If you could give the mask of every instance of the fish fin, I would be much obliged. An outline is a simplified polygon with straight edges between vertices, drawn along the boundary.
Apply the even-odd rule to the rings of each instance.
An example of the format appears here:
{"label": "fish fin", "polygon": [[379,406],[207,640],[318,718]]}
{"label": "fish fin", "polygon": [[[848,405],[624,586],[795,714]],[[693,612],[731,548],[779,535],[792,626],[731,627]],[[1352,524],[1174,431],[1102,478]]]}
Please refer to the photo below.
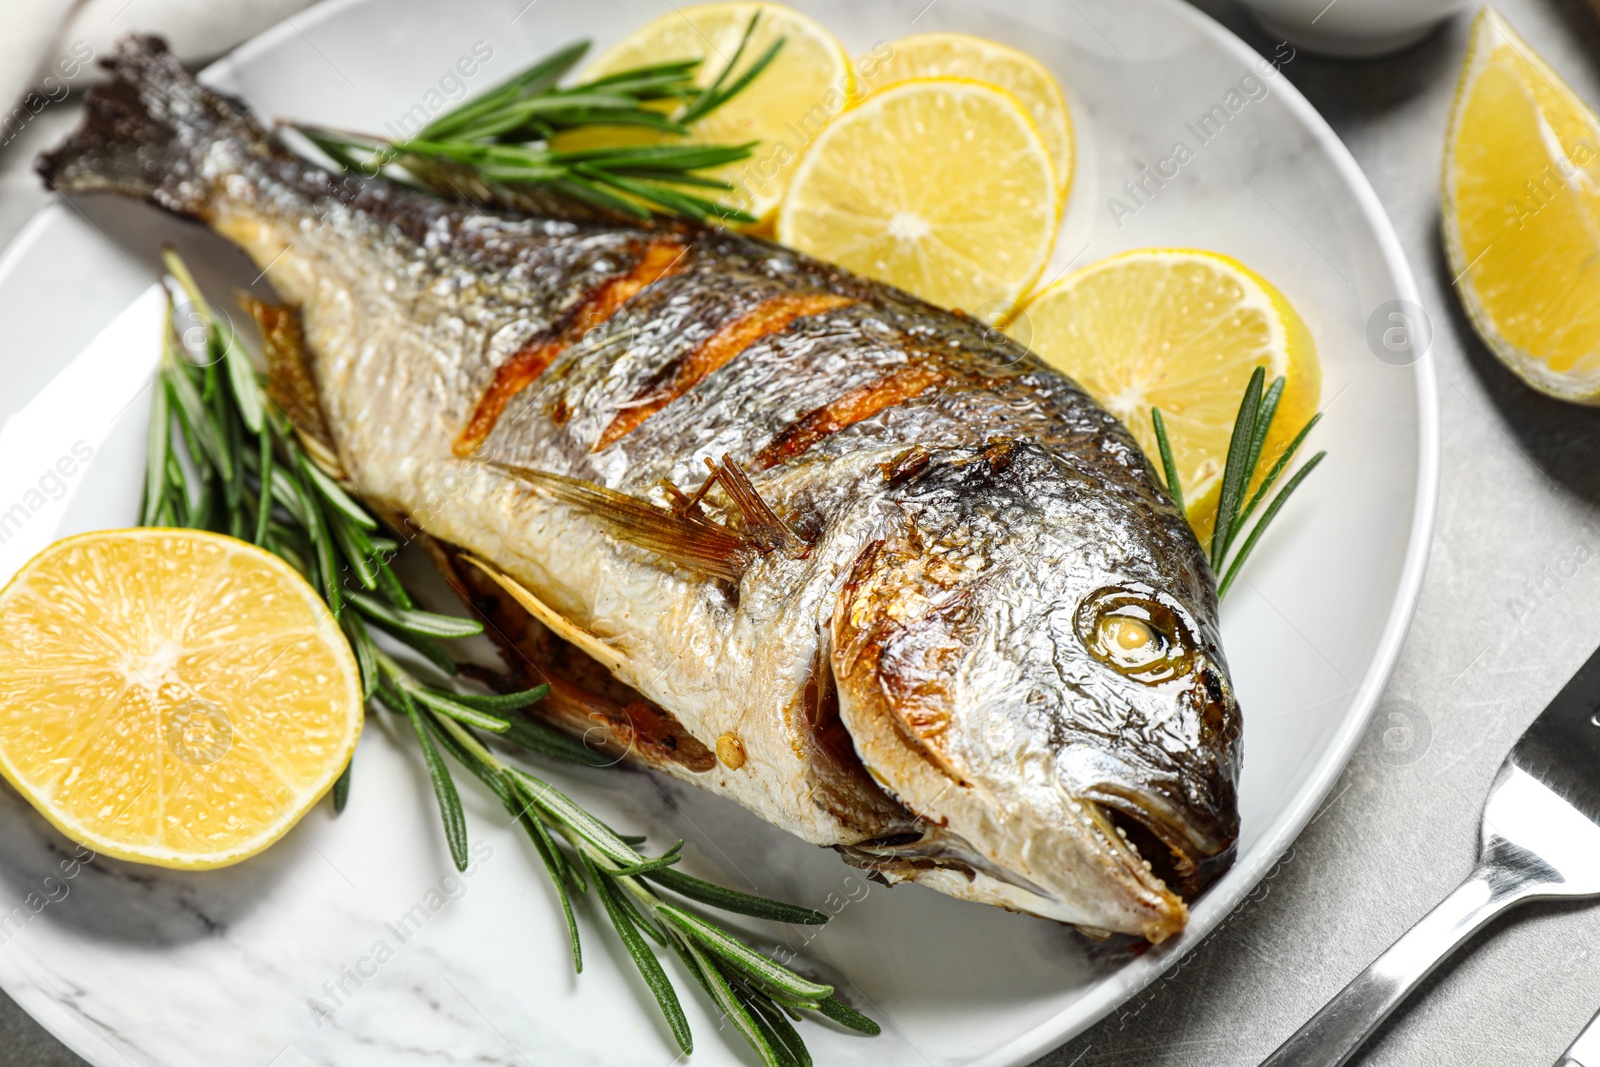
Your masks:
{"label": "fish fin", "polygon": [[674,511],[588,481],[488,460],[487,465],[540,488],[570,506],[588,512],[620,540],[688,569],[729,581],[737,581],[745,559],[756,546],[752,542],[717,522],[688,511]]}
{"label": "fish fin", "polygon": [[255,155],[294,157],[250,115],[243,102],[200,85],[169,52],[165,39],[152,35],[129,35],[102,64],[112,75],[108,82],[87,92],[84,122],[59,148],[40,157],[36,168],[50,188],[69,193],[106,191],[139,197],[182,216],[205,220],[212,183],[202,175],[203,157],[218,140],[233,140]]}
{"label": "fish fin", "polygon": [[614,678],[603,666],[535,619],[496,575],[480,566],[465,566],[469,554],[455,546],[420,533],[423,545],[456,594],[486,622],[486,632],[498,648],[511,674],[507,675],[463,662],[462,673],[502,692],[529,689],[544,683],[551,687],[546,697],[526,713],[575,738],[591,748],[616,760],[627,758],[685,778],[684,772],[703,773],[716,767],[715,754],[684,727],[675,716]]}
{"label": "fish fin", "polygon": [[700,496],[690,497],[677,488],[669,479],[664,478],[658,483],[672,502],[672,510],[681,516],[697,520],[704,520],[706,517],[699,504]]}
{"label": "fish fin", "polygon": [[725,454],[720,467],[706,460],[714,478],[718,479],[744,519],[749,538],[763,553],[781,551],[792,556],[802,555],[809,547],[776,513],[761,496],[746,473],[729,455]]}
{"label": "fish fin", "polygon": [[517,580],[493,565],[471,554],[464,554],[465,561],[482,572],[508,593],[520,606],[557,636],[567,641],[598,662],[608,671],[614,674],[626,664],[625,658],[615,649],[593,633],[568,619],[546,604]]}
{"label": "fish fin", "polygon": [[262,354],[267,366],[267,397],[286,417],[309,454],[325,469],[340,469],[337,450],[323,414],[298,309],[257,299],[242,290],[235,296],[239,306],[250,315],[262,337]]}

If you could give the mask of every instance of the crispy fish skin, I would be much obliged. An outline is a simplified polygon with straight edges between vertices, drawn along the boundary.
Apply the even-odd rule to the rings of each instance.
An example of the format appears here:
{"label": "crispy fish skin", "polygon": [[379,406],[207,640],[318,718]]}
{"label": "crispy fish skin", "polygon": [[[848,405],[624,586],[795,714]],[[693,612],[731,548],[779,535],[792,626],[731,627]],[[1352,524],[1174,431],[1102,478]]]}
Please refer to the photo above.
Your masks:
{"label": "crispy fish skin", "polygon": [[[130,38],[107,63],[115,79],[89,95],[86,125],[39,166],[55,189],[133,194],[204,223],[245,250],[301,315],[323,415],[344,469],[365,498],[509,575],[708,753],[694,765],[637,751],[636,758],[737,801],[769,821],[894,880],[915,880],[952,895],[1159,941],[1183,928],[1186,902],[1229,864],[1238,830],[1239,714],[1218,639],[1214,582],[1192,534],[1126,430],[1067,378],[977,323],[762,241],[688,224],[625,225],[495,213],[324,170],[293,155],[237,102],[195,85],[154,38]],[[599,490],[657,504],[666,532],[690,530],[664,484],[691,494],[726,456],[780,521],[769,538],[734,497],[731,473],[695,512],[745,540],[744,548],[708,565],[668,543],[619,537]],[[515,475],[519,467],[600,488],[582,496]]]}

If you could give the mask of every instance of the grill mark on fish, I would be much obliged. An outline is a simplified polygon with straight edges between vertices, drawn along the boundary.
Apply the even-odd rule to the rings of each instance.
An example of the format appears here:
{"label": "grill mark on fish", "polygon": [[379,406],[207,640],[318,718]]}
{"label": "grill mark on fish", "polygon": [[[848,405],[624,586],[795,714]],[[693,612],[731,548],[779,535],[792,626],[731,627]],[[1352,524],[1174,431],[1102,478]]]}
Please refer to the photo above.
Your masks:
{"label": "grill mark on fish", "polygon": [[657,239],[649,242],[632,268],[625,273],[605,281],[585,295],[550,331],[527,342],[496,370],[494,379],[479,401],[471,419],[454,444],[454,453],[463,457],[473,454],[491,433],[509,401],[539,378],[554,360],[589,331],[606,323],[631,299],[653,282],[680,270],[689,248],[677,240]]}
{"label": "grill mark on fish", "polygon": [[876,381],[849,391],[832,401],[807,413],[781,430],[752,460],[752,466],[759,470],[770,469],[802,454],[828,436],[923,394],[926,390],[951,380],[948,372],[926,365],[913,365],[890,374]]}
{"label": "grill mark on fish", "polygon": [[761,339],[784,331],[799,318],[820,314],[854,303],[850,298],[828,293],[796,293],[769,297],[744,314],[726,323],[697,347],[672,361],[653,376],[612,420],[593,447],[593,451],[599,451],[615,443],[653,415],[685,395],[709,375],[736,358]]}

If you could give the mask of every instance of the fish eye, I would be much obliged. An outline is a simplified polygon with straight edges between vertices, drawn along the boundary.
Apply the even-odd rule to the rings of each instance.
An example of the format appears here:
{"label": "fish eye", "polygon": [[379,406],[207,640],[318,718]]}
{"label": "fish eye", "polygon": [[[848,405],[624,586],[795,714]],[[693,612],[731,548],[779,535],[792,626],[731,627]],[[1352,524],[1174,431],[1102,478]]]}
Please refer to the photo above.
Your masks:
{"label": "fish eye", "polygon": [[1176,605],[1163,602],[1168,599],[1143,588],[1115,587],[1098,590],[1083,601],[1077,614],[1078,636],[1092,656],[1113,669],[1137,681],[1155,685],[1187,674],[1194,668],[1194,642],[1191,631]]}

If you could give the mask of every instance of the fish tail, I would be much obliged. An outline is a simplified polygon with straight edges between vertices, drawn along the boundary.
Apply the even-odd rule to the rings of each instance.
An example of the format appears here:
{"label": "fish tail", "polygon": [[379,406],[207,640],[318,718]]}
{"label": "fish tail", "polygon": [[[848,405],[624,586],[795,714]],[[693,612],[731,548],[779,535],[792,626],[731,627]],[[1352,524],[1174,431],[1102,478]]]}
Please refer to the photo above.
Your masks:
{"label": "fish tail", "polygon": [[238,100],[200,85],[178,62],[159,35],[129,35],[102,64],[112,74],[109,82],[86,93],[86,116],[81,126],[57,149],[40,157],[36,168],[50,188],[67,193],[110,192],[141,198],[179,215],[206,220],[213,184],[207,176],[203,159],[219,141],[232,141],[253,155],[277,155],[285,151]]}

